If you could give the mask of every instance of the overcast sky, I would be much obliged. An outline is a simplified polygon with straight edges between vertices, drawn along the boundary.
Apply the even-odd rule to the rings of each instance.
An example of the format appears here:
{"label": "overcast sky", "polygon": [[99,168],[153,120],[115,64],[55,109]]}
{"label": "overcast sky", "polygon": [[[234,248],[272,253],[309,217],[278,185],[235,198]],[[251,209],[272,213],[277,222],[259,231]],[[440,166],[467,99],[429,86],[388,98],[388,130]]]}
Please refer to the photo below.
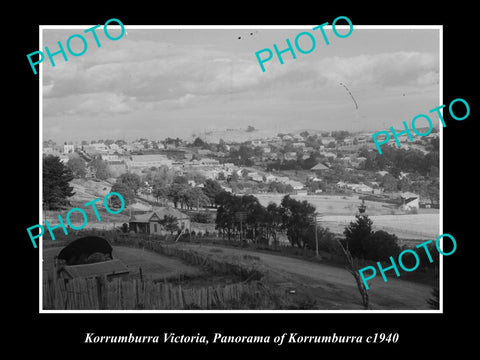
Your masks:
{"label": "overcast sky", "polygon": [[[128,29],[127,34],[117,41],[107,39],[100,28],[97,33],[102,46],[98,49],[91,35],[85,35],[89,46],[85,54],[78,57],[69,56],[69,61],[65,63],[61,55],[55,57],[57,67],[52,67],[46,59],[43,68],[43,140],[52,139],[57,142],[102,139],[122,139],[131,140],[143,137],[156,140],[172,137],[188,138],[195,132],[232,128],[245,128],[250,125],[262,130],[272,129],[275,133],[302,129],[343,130],[375,132],[393,126],[400,128],[402,121],[410,123],[413,116],[424,113],[439,105],[439,29],[362,29],[357,27],[348,38],[337,38],[330,29],[325,30],[331,44],[325,45],[318,31],[295,29]],[[281,49],[285,47],[285,37],[292,41],[300,31],[311,31],[317,40],[315,50],[309,54],[297,54],[297,60],[285,53],[283,66],[275,58],[265,64],[266,72],[262,72],[254,53],[266,47],[273,49],[274,42]],[[84,31],[80,29],[43,29],[44,45],[56,52],[58,40],[64,44],[69,36]],[[358,104],[358,110],[349,94],[340,83],[346,84]],[[77,38],[71,45],[77,51],[81,51],[80,42]]]}

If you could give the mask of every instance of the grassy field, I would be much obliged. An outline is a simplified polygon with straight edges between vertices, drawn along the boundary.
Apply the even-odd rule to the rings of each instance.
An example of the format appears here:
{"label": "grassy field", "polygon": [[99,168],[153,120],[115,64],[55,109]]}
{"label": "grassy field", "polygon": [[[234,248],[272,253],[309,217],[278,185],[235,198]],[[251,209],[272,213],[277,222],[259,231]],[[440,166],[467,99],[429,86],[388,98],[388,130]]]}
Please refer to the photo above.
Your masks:
{"label": "grassy field", "polygon": [[[373,226],[374,230],[383,230],[394,234],[401,239],[434,239],[440,234],[439,229],[439,215],[433,214],[418,214],[410,215],[407,214],[403,215],[375,215],[369,217],[373,222]],[[326,216],[320,218],[320,224],[325,227],[336,233],[343,233],[344,229],[350,222],[355,220],[354,216],[336,215]]]}
{"label": "grassy field", "polygon": [[[406,214],[398,210],[392,209],[390,204],[379,202],[369,201],[365,201],[367,208],[367,213],[373,221],[375,230],[384,230],[388,232],[396,234],[400,239],[430,239],[439,235],[439,222],[440,220],[439,211],[434,209],[419,209],[417,214]],[[327,227],[333,232],[341,234],[346,226],[351,222],[355,220],[355,215],[361,202],[358,196],[311,195],[304,196],[294,195],[292,197],[300,201],[305,200],[315,206],[319,216],[320,225]],[[270,202],[280,203],[284,195],[280,194],[258,194],[257,196],[262,205],[266,205]]]}
{"label": "grassy field", "polygon": [[[328,215],[354,215],[362,202],[357,195],[348,196],[326,195],[292,195],[291,197],[297,200],[301,201],[305,200],[314,205],[318,213]],[[370,201],[365,201],[369,215],[381,215],[392,214],[393,209],[392,209],[390,204]],[[265,206],[270,202],[273,202],[279,204],[284,196],[283,194],[256,194],[255,196],[259,199],[260,203]]]}
{"label": "grassy field", "polygon": [[[140,266],[145,280],[164,281],[186,288],[198,288],[230,284],[242,283],[251,278],[249,274],[262,274],[261,280],[266,286],[276,288],[278,299],[294,305],[296,309],[302,308],[317,309],[362,309],[357,288],[353,278],[342,265],[334,265],[325,261],[309,261],[300,257],[283,256],[275,253],[208,243],[175,243],[156,240],[146,240],[142,243],[137,237],[118,237],[113,231],[102,234],[113,243],[113,255],[124,262],[131,271],[131,277],[138,279]],[[431,285],[389,277],[388,284],[378,277],[372,281],[371,304],[373,309],[427,309],[426,299],[430,296]],[[61,250],[62,246],[43,247],[43,269],[50,272],[53,268],[53,258]],[[264,305],[255,303],[253,296],[252,308],[261,309]],[[247,276],[243,276],[238,270],[249,269]]]}

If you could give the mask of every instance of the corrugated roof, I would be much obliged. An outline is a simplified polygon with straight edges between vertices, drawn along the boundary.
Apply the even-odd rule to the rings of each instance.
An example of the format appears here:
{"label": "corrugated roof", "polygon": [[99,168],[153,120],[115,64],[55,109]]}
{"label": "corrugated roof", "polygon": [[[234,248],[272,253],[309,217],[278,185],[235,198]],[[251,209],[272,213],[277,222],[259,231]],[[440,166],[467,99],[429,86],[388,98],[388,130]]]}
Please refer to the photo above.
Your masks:
{"label": "corrugated roof", "polygon": [[401,197],[406,199],[413,198],[418,198],[419,196],[420,195],[410,192],[404,192],[400,194]]}
{"label": "corrugated roof", "polygon": [[82,278],[93,277],[103,275],[124,274],[129,272],[128,268],[127,268],[123,262],[118,259],[106,261],[96,263],[67,266],[63,267],[62,271],[66,272],[71,278]]}

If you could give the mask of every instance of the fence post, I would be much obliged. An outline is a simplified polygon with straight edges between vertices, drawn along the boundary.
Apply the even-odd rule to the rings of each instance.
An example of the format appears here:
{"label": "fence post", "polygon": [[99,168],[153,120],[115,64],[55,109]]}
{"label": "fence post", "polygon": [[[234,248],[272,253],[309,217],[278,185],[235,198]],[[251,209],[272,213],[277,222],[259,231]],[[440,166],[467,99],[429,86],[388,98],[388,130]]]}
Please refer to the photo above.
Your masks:
{"label": "fence post", "polygon": [[97,276],[96,278],[97,292],[98,299],[99,309],[102,310],[106,309],[106,293],[105,289],[106,285],[106,276]]}

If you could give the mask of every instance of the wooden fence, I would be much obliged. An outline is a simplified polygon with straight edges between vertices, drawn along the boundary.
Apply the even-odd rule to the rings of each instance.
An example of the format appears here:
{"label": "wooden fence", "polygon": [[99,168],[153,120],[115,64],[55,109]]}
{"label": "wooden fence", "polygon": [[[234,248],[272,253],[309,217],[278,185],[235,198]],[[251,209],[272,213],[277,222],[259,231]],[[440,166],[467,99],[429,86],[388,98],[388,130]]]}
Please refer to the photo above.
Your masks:
{"label": "wooden fence", "polygon": [[180,286],[167,283],[156,283],[152,281],[130,280],[125,280],[118,278],[108,281],[104,278],[83,279],[79,278],[67,281],[63,279],[54,281],[45,274],[43,288],[43,309],[48,310],[144,310],[229,309],[245,306],[241,302],[243,294],[264,303],[271,294],[270,290],[266,290],[263,284],[257,282],[239,283],[222,286],[184,289]]}

